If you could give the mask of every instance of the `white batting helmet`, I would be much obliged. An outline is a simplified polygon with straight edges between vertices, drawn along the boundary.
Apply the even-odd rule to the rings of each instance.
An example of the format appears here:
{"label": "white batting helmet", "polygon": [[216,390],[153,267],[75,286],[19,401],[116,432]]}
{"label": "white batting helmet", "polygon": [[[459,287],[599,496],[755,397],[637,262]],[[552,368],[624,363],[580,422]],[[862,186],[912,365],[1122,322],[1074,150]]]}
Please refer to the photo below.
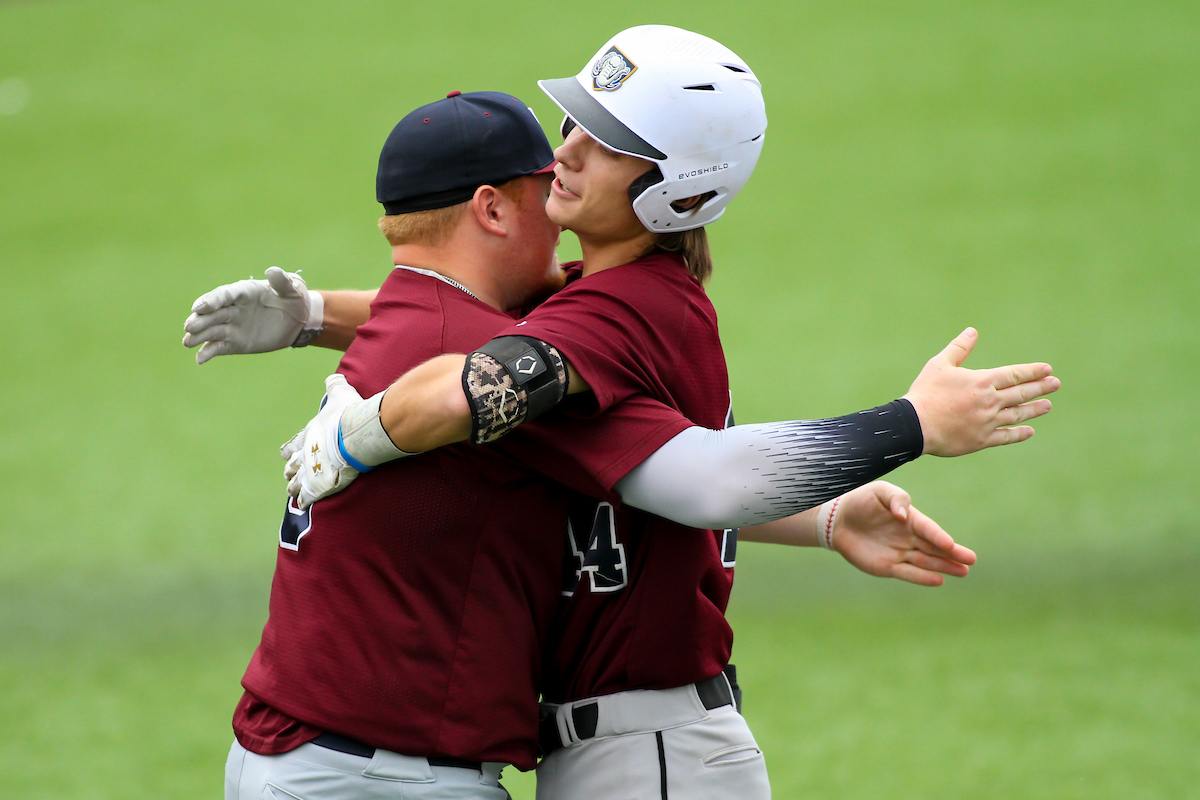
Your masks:
{"label": "white batting helmet", "polygon": [[[653,161],[657,167],[629,188],[635,214],[647,229],[660,234],[697,228],[718,218],[749,178],[761,152],[767,122],[760,83],[744,61],[727,48],[708,37],[671,26],[645,25],[621,31],[604,45],[576,77],[538,81],[541,87],[575,124],[611,150]],[[698,195],[710,195],[695,210],[677,211],[670,204]]]}

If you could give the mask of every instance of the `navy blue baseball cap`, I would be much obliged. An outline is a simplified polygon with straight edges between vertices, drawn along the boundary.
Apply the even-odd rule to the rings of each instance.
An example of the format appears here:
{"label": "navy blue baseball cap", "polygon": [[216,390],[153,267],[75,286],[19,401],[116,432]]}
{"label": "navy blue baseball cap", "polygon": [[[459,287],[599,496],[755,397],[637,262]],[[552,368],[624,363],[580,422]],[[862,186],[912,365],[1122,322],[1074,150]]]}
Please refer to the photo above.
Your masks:
{"label": "navy blue baseball cap", "polygon": [[498,92],[453,92],[444,99],[421,107],[405,116],[392,131],[382,149],[377,176],[377,198],[389,215],[442,208],[469,200],[480,185],[497,185],[522,176],[551,172],[554,164],[553,150],[531,109],[516,97]]}

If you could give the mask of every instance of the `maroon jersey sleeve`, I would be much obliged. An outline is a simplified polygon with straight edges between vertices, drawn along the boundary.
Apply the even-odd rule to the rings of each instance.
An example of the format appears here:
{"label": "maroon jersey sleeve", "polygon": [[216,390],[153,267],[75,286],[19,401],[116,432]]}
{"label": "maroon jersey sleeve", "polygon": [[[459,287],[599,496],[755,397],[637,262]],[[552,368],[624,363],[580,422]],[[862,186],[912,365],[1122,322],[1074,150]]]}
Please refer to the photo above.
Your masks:
{"label": "maroon jersey sleeve", "polygon": [[501,334],[532,336],[556,346],[593,389],[591,394],[571,396],[556,412],[523,427],[497,443],[540,471],[581,492],[618,504],[612,485],[671,438],[693,424],[716,429],[724,427],[729,402],[727,374],[712,304],[676,256],[657,255],[578,279],[529,314],[524,320]]}
{"label": "maroon jersey sleeve", "polygon": [[663,401],[670,399],[674,378],[689,371],[688,358],[711,357],[706,345],[715,343],[715,313],[702,289],[689,276],[680,258],[661,254],[579,278],[501,335],[523,335],[540,339],[558,348],[590,385],[599,411],[639,392]]}

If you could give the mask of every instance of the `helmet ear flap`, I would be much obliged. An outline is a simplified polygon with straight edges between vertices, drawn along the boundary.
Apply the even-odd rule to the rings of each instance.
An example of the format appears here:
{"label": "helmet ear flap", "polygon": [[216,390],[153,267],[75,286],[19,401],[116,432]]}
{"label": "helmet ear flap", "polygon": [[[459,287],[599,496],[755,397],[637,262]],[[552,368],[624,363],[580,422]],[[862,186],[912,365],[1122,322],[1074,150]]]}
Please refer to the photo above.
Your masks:
{"label": "helmet ear flap", "polygon": [[665,178],[657,165],[652,165],[650,169],[634,180],[628,188],[628,195],[631,203],[652,187],[664,182]]}

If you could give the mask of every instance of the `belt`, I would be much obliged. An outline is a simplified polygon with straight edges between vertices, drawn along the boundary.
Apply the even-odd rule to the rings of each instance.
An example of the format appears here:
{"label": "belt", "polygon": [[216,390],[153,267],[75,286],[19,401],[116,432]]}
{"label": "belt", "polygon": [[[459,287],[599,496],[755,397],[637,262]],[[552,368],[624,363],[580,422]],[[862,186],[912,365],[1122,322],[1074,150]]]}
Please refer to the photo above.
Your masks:
{"label": "belt", "polygon": [[[730,664],[723,672],[709,679],[679,689],[659,690],[656,694],[675,693],[693,689],[697,698],[706,711],[729,705],[740,706],[734,668]],[[597,735],[601,704],[612,702],[619,695],[611,695],[569,705],[570,722],[577,740],[581,741],[593,738]],[[565,740],[559,724],[559,706],[543,705],[539,718],[539,756],[544,757],[557,750],[572,744],[572,740]],[[676,719],[669,724],[673,726],[681,723]]]}
{"label": "belt", "polygon": [[[374,757],[376,748],[354,739],[326,731],[310,742],[324,748],[369,759]],[[426,757],[430,766],[464,768],[482,771],[482,762],[472,761],[449,757]]]}

